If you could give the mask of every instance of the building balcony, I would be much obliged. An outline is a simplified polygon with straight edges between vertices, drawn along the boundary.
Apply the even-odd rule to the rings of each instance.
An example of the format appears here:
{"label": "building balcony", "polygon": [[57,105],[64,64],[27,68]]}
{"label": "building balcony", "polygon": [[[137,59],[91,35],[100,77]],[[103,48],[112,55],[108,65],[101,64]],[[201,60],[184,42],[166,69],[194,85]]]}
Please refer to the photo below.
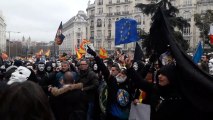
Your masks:
{"label": "building balcony", "polygon": [[129,11],[125,11],[121,13],[124,15],[126,15],[130,14]]}
{"label": "building balcony", "polygon": [[180,8],[184,8],[195,7],[195,5],[193,4],[184,4],[177,6]]}
{"label": "building balcony", "polygon": [[98,2],[98,5],[103,5],[103,2]]}
{"label": "building balcony", "polygon": [[109,41],[111,41],[115,38],[112,36],[108,36],[110,35],[106,36],[106,40]]}
{"label": "building balcony", "polygon": [[108,29],[111,29],[112,25],[110,24],[108,24]]}
{"label": "building balcony", "polygon": [[107,13],[107,16],[113,16],[113,13]]}
{"label": "building balcony", "polygon": [[115,12],[114,15],[121,15],[121,12]]}
{"label": "building balcony", "polygon": [[201,0],[196,3],[198,4],[208,4],[213,3],[213,1],[211,0]]}
{"label": "building balcony", "polygon": [[101,41],[102,37],[103,36],[96,36],[96,39],[100,39]]}
{"label": "building balcony", "polygon": [[95,16],[96,15],[92,14],[88,17],[92,18],[95,17]]}
{"label": "building balcony", "polygon": [[126,0],[122,2],[121,1],[117,1],[114,3],[110,2],[107,4],[105,5],[107,6],[118,5],[125,4],[129,4],[133,1],[128,1]]}
{"label": "building balcony", "polygon": [[90,26],[90,29],[94,29],[94,26]]}
{"label": "building balcony", "polygon": [[107,40],[110,40],[111,38],[111,36],[109,34],[107,37]]}

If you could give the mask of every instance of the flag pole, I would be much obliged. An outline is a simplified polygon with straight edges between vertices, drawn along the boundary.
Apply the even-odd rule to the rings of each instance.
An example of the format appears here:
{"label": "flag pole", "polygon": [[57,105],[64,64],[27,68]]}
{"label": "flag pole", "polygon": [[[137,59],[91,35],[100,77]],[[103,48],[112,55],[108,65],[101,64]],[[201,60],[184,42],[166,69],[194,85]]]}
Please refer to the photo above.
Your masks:
{"label": "flag pole", "polygon": [[54,56],[56,60],[56,53],[55,48],[56,50],[55,45],[55,41],[54,44]]}

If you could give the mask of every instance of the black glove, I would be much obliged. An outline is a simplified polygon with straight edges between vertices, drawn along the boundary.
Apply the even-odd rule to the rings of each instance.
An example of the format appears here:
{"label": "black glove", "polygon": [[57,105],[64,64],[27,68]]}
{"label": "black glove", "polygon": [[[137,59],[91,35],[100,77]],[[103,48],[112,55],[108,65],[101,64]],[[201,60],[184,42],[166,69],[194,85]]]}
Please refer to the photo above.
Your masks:
{"label": "black glove", "polygon": [[88,46],[87,53],[88,53],[95,57],[96,57],[96,52],[92,50],[88,45],[87,48]]}

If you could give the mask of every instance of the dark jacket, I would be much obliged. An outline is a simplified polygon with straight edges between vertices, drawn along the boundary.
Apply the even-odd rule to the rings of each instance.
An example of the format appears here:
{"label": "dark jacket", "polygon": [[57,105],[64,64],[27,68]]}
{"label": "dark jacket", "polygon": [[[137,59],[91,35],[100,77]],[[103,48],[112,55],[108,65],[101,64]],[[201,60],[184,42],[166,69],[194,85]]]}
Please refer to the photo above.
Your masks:
{"label": "dark jacket", "polygon": [[[111,118],[119,120],[124,120],[128,119],[130,107],[131,102],[133,97],[132,98],[131,91],[131,87],[128,80],[126,80],[126,82],[119,84],[117,82],[116,78],[110,75],[110,73],[108,69],[104,64],[99,57],[95,57],[95,60],[102,73],[107,84],[108,96],[107,100],[107,104],[106,109],[107,117],[110,116],[114,116]],[[128,96],[123,95],[126,97],[128,97],[128,101],[124,101],[127,103],[124,103],[120,102],[119,97],[121,94],[128,94]],[[121,91],[125,91],[122,93],[121,92]]]}
{"label": "dark jacket", "polygon": [[206,62],[202,61],[201,64],[201,69],[206,72],[209,73],[209,69],[208,62]]}
{"label": "dark jacket", "polygon": [[83,83],[83,92],[84,90],[87,96],[88,101],[93,101],[95,96],[95,94],[99,85],[98,78],[98,76],[92,71],[90,70],[86,70],[88,71],[81,72],[80,71],[79,78],[78,82]]}
{"label": "dark jacket", "polygon": [[51,84],[49,80],[49,73],[48,73],[44,71],[42,72],[38,71],[36,75],[38,82],[38,83],[42,88],[47,96],[48,94],[49,96],[48,88],[49,84],[50,86]]}
{"label": "dark jacket", "polygon": [[149,83],[141,78],[140,75],[137,74],[133,68],[131,68],[127,70],[128,76],[134,81],[138,88],[142,89],[144,91],[148,94],[151,94],[150,104],[151,106],[151,120],[192,120],[190,119],[197,120],[202,120],[206,119],[204,113],[201,112],[194,108],[191,103],[187,101],[186,97],[183,96],[176,86],[169,85],[169,86],[160,87],[153,84]]}
{"label": "dark jacket", "polygon": [[50,104],[51,106],[56,119],[57,120],[86,120],[87,107],[85,99],[85,93],[83,91],[79,90],[72,90],[74,91],[69,91],[65,93],[58,96],[51,96],[49,100],[50,100]]}

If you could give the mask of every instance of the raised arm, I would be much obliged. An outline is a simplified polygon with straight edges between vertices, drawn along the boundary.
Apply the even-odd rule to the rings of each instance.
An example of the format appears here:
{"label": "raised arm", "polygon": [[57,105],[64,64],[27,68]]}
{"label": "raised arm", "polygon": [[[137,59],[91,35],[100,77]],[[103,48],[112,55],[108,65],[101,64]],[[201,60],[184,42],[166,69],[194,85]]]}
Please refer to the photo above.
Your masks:
{"label": "raised arm", "polygon": [[127,58],[125,61],[127,69],[127,76],[135,83],[136,87],[143,90],[148,93],[154,92],[152,91],[155,90],[154,84],[150,83],[149,83],[145,80],[142,78],[141,77],[137,72],[133,69],[131,60]]}
{"label": "raised arm", "polygon": [[98,67],[101,71],[103,75],[105,80],[108,80],[109,76],[110,76],[110,72],[103,62],[100,58],[101,57],[98,57],[95,51],[93,51],[88,45],[88,49],[87,52],[93,56],[94,56],[96,62]]}

